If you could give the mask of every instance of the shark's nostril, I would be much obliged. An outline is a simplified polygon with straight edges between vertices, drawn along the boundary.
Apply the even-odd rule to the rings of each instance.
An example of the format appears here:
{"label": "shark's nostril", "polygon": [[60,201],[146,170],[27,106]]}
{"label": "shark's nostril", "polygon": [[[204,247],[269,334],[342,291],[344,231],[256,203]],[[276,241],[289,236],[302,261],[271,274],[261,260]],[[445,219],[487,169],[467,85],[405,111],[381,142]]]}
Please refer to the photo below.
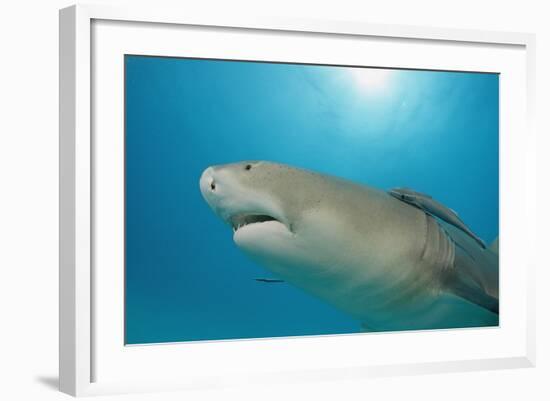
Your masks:
{"label": "shark's nostril", "polygon": [[208,200],[218,196],[219,186],[215,176],[213,167],[209,167],[204,170],[200,177],[199,182],[199,186],[201,194]]}

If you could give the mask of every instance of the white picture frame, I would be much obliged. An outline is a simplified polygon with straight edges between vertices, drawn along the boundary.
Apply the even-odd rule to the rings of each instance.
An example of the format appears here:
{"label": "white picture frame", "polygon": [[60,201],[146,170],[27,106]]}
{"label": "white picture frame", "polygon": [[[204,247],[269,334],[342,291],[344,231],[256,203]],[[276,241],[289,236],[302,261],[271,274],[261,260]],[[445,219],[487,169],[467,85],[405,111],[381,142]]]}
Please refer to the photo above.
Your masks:
{"label": "white picture frame", "polygon": [[[151,8],[114,8],[107,6],[79,5],[60,10],[60,390],[74,396],[117,393],[315,380],[535,366],[534,312],[534,260],[526,257],[534,243],[534,134],[532,127],[535,77],[534,72],[535,37],[531,34],[368,24],[360,22],[300,20],[268,18],[239,19],[188,14],[183,10],[166,10]],[[508,250],[501,253],[503,294],[501,310],[507,311],[499,328],[482,330],[462,330],[336,336],[211,342],[189,345],[175,344],[140,347],[125,347],[121,340],[120,302],[122,291],[119,272],[112,276],[101,270],[105,258],[117,259],[117,250],[102,249],[102,218],[121,219],[121,209],[106,210],[100,206],[103,194],[120,185],[116,173],[109,183],[100,178],[103,170],[120,164],[121,153],[116,150],[122,136],[112,135],[119,142],[97,141],[93,132],[120,132],[120,121],[116,115],[110,117],[101,110],[120,114],[120,54],[136,51],[142,54],[180,55],[195,51],[178,45],[176,40],[161,40],[176,35],[187,35],[190,28],[205,47],[201,51],[227,58],[246,59],[248,52],[259,52],[256,37],[249,51],[245,44],[247,35],[261,35],[263,41],[273,44],[262,49],[264,59],[291,61],[296,57],[312,57],[306,61],[330,62],[331,57],[342,57],[363,66],[366,61],[340,45],[342,55],[298,55],[281,43],[285,37],[308,42],[323,38],[328,46],[331,40],[362,46],[363,41],[374,41],[372,47],[384,66],[500,72],[504,78],[501,94],[501,247]],[[363,359],[360,352],[347,352],[342,350],[392,347],[417,348],[434,345],[458,344],[446,354],[429,353],[392,356],[385,351]],[[232,50],[222,49],[207,40],[224,36],[236,44]],[[375,45],[382,39],[385,46],[399,46],[404,51],[392,56]],[[112,88],[117,93],[107,95],[101,85]],[[314,359],[321,349],[325,351],[322,359]],[[105,304],[114,305],[112,313],[106,311]],[[433,58],[434,46],[438,49],[439,59]],[[480,344],[469,348],[467,353],[463,344]],[[116,247],[121,238],[110,241]]]}

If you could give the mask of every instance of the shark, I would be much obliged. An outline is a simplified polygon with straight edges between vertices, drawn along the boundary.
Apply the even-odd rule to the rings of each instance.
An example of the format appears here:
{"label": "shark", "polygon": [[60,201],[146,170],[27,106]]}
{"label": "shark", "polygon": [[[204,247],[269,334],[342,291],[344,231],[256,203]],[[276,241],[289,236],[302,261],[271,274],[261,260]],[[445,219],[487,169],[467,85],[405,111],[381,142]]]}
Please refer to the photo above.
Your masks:
{"label": "shark", "polygon": [[231,228],[234,242],[243,252],[266,269],[278,280],[295,286],[307,293],[322,300],[356,319],[362,331],[387,331],[499,326],[499,293],[498,238],[489,248],[460,220],[455,212],[426,195],[403,189],[385,191],[338,177],[271,161],[242,161],[208,167],[203,171],[199,181],[200,193],[214,213]]}

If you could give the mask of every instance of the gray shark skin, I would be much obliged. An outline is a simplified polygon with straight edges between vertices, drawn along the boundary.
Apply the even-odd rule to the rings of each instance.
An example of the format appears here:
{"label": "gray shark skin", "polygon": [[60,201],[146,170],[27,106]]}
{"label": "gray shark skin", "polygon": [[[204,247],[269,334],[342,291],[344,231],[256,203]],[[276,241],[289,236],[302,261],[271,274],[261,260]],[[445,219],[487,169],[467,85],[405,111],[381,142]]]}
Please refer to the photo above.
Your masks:
{"label": "gray shark skin", "polygon": [[482,246],[467,232],[443,219],[439,220],[430,214],[383,191],[339,178],[278,163],[263,161],[245,161],[206,168],[200,179],[200,190],[205,200],[216,215],[233,229],[233,240],[240,249],[278,278],[330,304],[355,318],[366,328],[373,331],[408,330],[490,326],[498,325],[498,253]]}

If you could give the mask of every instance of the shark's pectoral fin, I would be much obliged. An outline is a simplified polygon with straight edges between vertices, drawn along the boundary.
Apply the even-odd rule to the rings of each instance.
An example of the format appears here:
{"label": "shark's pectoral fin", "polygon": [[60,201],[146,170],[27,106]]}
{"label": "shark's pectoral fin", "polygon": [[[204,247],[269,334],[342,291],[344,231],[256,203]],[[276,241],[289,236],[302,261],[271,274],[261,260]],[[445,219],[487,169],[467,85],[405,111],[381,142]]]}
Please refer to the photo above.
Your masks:
{"label": "shark's pectoral fin", "polygon": [[427,214],[427,239],[423,254],[423,262],[430,266],[435,267],[435,271],[440,277],[439,285],[441,290],[455,295],[469,302],[484,308],[496,314],[499,313],[499,299],[489,294],[479,270],[479,262],[469,250],[454,239],[449,233],[435,218]]}
{"label": "shark's pectoral fin", "polygon": [[453,285],[452,292],[456,295],[464,299],[480,306],[496,314],[499,314],[499,300],[489,295],[484,291],[478,287],[467,283],[460,283],[457,285]]}
{"label": "shark's pectoral fin", "polygon": [[447,273],[444,283],[446,290],[465,300],[482,307],[496,314],[499,314],[499,299],[490,295],[480,286],[478,282],[462,272],[453,269],[453,271]]}

